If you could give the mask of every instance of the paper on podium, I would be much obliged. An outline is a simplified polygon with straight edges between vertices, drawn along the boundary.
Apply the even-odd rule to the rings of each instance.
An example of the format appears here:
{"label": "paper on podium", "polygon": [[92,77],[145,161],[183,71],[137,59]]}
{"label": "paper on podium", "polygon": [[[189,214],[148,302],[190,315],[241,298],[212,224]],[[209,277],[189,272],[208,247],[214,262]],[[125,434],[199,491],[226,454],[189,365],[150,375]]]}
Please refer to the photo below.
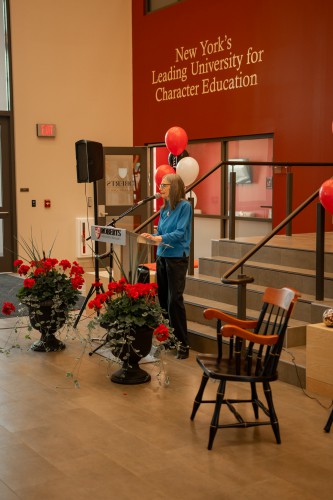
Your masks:
{"label": "paper on podium", "polygon": [[[136,235],[137,237],[137,243],[149,245],[155,246],[159,246],[157,245],[160,244],[148,238],[144,237],[141,235]],[[132,233],[135,234],[137,233]]]}
{"label": "paper on podium", "polygon": [[[145,245],[150,245],[158,247],[159,245],[163,247],[169,248],[173,248],[172,246],[167,244],[168,243],[159,242],[146,238],[140,234],[138,235],[135,234],[137,233],[131,233],[137,236],[137,240],[136,238],[137,243],[141,243]],[[127,231],[127,233],[131,232],[132,231]]]}

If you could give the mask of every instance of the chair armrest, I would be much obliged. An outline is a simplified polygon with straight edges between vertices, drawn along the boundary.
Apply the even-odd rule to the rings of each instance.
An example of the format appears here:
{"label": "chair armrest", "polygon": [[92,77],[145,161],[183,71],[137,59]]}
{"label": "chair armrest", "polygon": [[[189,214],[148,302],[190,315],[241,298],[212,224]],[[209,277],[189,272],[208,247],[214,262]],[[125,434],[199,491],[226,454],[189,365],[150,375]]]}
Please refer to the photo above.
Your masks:
{"label": "chair armrest", "polygon": [[262,345],[275,345],[279,337],[278,335],[262,335],[249,332],[243,329],[236,326],[230,325],[225,325],[221,327],[221,334],[225,337],[229,337],[236,336],[249,341]]}
{"label": "chair armrest", "polygon": [[253,320],[242,320],[221,311],[216,309],[209,308],[209,309],[204,310],[204,317],[209,320],[213,319],[217,319],[229,324],[237,326],[244,329],[254,329],[257,325],[257,321]]}

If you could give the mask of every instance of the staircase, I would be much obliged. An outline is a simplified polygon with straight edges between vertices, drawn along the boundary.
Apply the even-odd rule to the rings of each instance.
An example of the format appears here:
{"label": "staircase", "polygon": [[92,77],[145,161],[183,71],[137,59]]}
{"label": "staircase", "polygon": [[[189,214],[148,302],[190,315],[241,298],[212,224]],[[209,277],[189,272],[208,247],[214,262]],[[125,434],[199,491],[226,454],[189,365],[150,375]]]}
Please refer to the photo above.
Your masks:
{"label": "staircase", "polygon": [[[315,300],[315,236],[310,234],[306,238],[294,237],[276,236],[250,259],[243,268],[243,274],[254,277],[254,283],[247,285],[247,318],[256,319],[260,310],[263,291],[267,286],[280,287],[287,286],[297,289],[302,295],[297,304],[286,335],[284,351],[281,357],[279,367],[279,379],[294,385],[305,387],[306,363],[305,349],[306,343],[306,325],[310,323],[321,323],[324,310],[333,306],[333,267],[333,252],[325,249],[325,300],[319,302]],[[243,238],[235,241],[226,239],[213,240],[211,244],[211,257],[198,258],[199,264],[193,276],[187,276],[184,299],[186,305],[190,344],[193,350],[201,352],[214,352],[216,339],[216,325],[204,319],[202,311],[208,307],[220,309],[230,314],[237,315],[237,287],[233,285],[223,284],[220,277],[256,244],[253,238],[248,241]]]}

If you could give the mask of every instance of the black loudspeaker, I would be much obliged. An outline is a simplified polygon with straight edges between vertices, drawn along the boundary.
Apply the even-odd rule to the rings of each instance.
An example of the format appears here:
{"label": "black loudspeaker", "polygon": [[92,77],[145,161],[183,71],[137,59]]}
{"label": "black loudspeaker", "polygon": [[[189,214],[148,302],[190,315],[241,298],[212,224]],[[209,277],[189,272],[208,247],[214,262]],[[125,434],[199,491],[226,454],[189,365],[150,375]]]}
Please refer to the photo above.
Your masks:
{"label": "black loudspeaker", "polygon": [[81,140],[75,143],[76,156],[77,178],[77,183],[88,183],[100,180],[104,177],[104,161],[103,148],[102,144],[97,142],[84,140]]}

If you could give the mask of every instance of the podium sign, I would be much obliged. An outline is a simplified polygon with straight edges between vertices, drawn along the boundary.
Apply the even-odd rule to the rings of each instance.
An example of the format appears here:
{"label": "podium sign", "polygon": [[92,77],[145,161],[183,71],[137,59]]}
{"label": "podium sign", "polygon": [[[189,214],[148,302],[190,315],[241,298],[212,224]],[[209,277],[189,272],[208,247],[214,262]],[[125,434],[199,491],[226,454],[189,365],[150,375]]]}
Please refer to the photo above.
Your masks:
{"label": "podium sign", "polygon": [[[115,246],[112,250],[116,258],[115,259],[118,265],[119,269],[113,269],[113,276],[120,280],[120,276],[125,276],[129,283],[136,283],[138,267],[150,259],[149,251],[152,246],[159,244],[130,230],[123,229],[112,226],[107,226],[91,225],[91,239],[95,241],[111,244]],[[162,246],[169,246],[162,243]]]}
{"label": "podium sign", "polygon": [[159,244],[140,235],[128,230],[120,228],[116,228],[112,226],[107,226],[91,225],[91,239],[95,241],[112,244],[117,244],[123,246],[134,243],[141,244],[151,246],[156,246]]}
{"label": "podium sign", "polygon": [[126,245],[126,229],[116,228],[111,226],[107,226],[91,225],[91,238],[92,240],[111,244]]}

